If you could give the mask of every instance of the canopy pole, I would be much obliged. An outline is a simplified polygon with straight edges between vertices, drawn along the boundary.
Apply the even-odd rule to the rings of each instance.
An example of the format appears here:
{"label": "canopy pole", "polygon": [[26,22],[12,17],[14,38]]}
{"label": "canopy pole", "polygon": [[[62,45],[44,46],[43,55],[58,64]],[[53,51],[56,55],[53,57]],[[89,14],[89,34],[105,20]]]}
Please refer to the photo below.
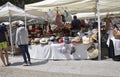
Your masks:
{"label": "canopy pole", "polygon": [[95,17],[95,21],[97,20],[96,17],[97,19],[97,14],[98,13],[94,12]]}
{"label": "canopy pole", "polygon": [[98,41],[99,39],[98,43],[99,47],[97,48],[99,48],[98,59],[99,60],[101,60],[101,33],[100,24],[101,20],[100,19],[100,0],[97,0],[97,12],[98,24]]}
{"label": "canopy pole", "polygon": [[27,30],[27,21],[26,10],[25,13],[25,27]]}
{"label": "canopy pole", "polygon": [[[11,55],[14,56],[14,50],[13,45],[12,32],[12,27],[11,29],[12,25],[11,21],[12,23],[11,18],[12,17],[11,14],[9,9],[9,23],[11,24],[9,25],[10,33],[10,37],[9,35],[10,39],[11,49]],[[9,8],[10,10],[9,5],[8,3],[8,5],[8,10]]]}
{"label": "canopy pole", "polygon": [[[9,23],[10,23],[9,28],[10,28],[10,36],[9,37],[10,37],[10,44],[11,44],[11,55],[14,56],[13,39],[12,39],[12,29],[11,26],[12,26],[12,23],[11,23],[11,14],[9,9]],[[8,5],[9,6],[9,5]],[[9,8],[9,7],[8,8]]]}

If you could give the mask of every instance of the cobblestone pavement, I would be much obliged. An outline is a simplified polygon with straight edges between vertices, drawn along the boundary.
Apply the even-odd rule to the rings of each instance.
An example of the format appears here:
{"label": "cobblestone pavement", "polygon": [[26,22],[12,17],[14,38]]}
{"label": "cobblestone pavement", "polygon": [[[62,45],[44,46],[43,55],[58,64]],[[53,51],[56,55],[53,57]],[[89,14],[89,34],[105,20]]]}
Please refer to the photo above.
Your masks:
{"label": "cobblestone pavement", "polygon": [[118,77],[116,76],[109,76],[95,75],[88,75],[74,74],[60,73],[53,73],[49,72],[37,71],[28,70],[15,68],[3,67],[1,67],[0,70],[0,77]]}
{"label": "cobblestone pavement", "polygon": [[[22,56],[16,56],[14,57],[9,57],[12,64],[10,66],[6,67],[0,67],[0,77],[120,77],[120,62],[118,61],[112,61],[111,59],[99,61],[85,60],[65,60],[59,61],[47,60],[36,60],[32,59],[32,65],[30,66],[22,66],[22,60],[23,62]],[[1,65],[1,60],[0,63]]]}

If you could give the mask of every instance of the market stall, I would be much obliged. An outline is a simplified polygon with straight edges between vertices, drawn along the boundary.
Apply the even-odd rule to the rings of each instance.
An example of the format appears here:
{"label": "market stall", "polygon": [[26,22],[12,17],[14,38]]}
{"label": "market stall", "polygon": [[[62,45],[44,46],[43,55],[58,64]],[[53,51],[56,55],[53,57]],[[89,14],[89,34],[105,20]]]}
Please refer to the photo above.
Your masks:
{"label": "market stall", "polygon": [[7,2],[7,3],[1,6],[0,7],[0,22],[6,22],[4,21],[9,22],[9,26],[10,36],[10,43],[11,45],[10,44],[11,48],[10,52],[11,50],[13,55],[14,53],[14,48],[13,44],[12,40],[13,42],[12,33],[12,22],[16,20],[21,20],[25,22],[25,26],[26,26],[27,20],[32,18],[37,19],[39,19],[37,16],[31,15],[27,13],[22,9],[14,5],[9,2]]}
{"label": "market stall", "polygon": [[[119,0],[115,1],[111,0],[71,0],[67,1],[59,0],[52,0],[50,1],[46,0],[41,2],[31,4],[25,5],[25,8],[27,11],[31,10],[35,11],[39,11],[38,14],[39,12],[43,13],[48,12],[49,9],[53,11],[55,14],[56,12],[55,8],[56,9],[62,13],[64,11],[59,10],[62,9],[60,8],[68,10],[71,14],[82,13],[94,12],[96,17],[97,17],[98,25],[98,32],[99,40],[98,38],[99,42],[98,40],[99,46],[99,61],[101,58],[101,26],[100,21],[101,23],[100,14],[100,13],[104,13],[108,12],[107,13],[115,11],[119,11],[120,10],[119,6],[120,2]],[[107,24],[107,28],[108,26],[109,28],[108,23],[105,23]]]}

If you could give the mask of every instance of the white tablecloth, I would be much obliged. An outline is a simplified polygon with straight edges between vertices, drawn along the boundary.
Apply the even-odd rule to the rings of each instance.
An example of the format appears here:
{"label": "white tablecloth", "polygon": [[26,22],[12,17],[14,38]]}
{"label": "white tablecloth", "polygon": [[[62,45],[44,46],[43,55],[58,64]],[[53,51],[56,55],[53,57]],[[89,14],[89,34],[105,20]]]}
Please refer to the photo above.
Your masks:
{"label": "white tablecloth", "polygon": [[113,37],[113,32],[114,31],[110,30],[107,42],[108,47],[109,47],[110,41],[110,39],[113,41],[114,49],[115,56],[120,55],[120,39],[115,39],[114,35]]}
{"label": "white tablecloth", "polygon": [[52,53],[50,45],[40,46],[42,45],[30,45],[28,48],[30,55],[31,58],[38,59],[50,59],[51,57],[51,53]]}
{"label": "white tablecloth", "polygon": [[113,40],[114,48],[115,56],[120,55],[120,39],[115,39]]}
{"label": "white tablecloth", "polygon": [[[50,45],[43,46],[39,45],[30,45],[28,49],[30,54],[31,58],[38,59],[88,59],[87,52],[87,48],[91,45],[86,44],[88,45],[82,44],[78,44],[74,45],[68,44],[54,44]],[[72,46],[74,46],[76,51],[74,52],[76,53],[70,54]]]}

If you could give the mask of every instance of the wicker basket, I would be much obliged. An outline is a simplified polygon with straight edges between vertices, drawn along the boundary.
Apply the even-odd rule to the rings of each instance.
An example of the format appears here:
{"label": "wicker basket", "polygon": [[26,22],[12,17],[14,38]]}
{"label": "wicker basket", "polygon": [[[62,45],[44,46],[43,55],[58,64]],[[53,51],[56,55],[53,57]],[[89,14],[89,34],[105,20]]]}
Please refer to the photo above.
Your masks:
{"label": "wicker basket", "polygon": [[118,31],[114,30],[113,31],[113,32],[115,39],[120,39],[120,33]]}
{"label": "wicker basket", "polygon": [[[17,55],[21,53],[20,48],[15,48],[17,47],[13,46],[15,56],[16,55]],[[11,46],[8,46],[7,50],[11,52]]]}
{"label": "wicker basket", "polygon": [[114,35],[115,39],[120,39],[120,35]]}

